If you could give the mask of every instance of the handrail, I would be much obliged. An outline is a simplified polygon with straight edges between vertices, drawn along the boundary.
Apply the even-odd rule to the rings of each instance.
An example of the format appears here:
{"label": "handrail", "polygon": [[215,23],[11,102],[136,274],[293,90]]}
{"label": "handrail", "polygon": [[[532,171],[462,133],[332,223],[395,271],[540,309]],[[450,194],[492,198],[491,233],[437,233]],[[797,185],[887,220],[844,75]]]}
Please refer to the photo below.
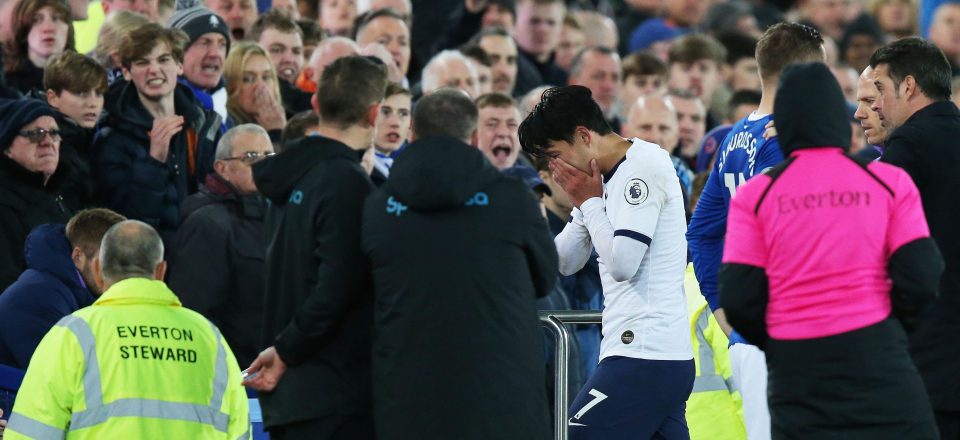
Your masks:
{"label": "handrail", "polygon": [[554,336],[556,344],[555,359],[555,387],[554,406],[555,440],[567,440],[568,436],[567,416],[569,401],[569,394],[568,383],[569,373],[568,368],[571,339],[571,333],[565,324],[600,324],[602,319],[602,313],[598,311],[558,310],[539,311],[539,316],[541,324],[551,330]]}

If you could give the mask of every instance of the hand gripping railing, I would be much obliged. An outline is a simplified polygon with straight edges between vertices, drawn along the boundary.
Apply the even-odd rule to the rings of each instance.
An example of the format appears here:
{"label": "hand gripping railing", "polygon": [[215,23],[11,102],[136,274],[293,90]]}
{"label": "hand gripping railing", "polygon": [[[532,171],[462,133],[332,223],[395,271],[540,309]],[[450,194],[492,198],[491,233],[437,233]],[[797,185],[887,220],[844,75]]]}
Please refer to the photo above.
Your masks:
{"label": "hand gripping railing", "polygon": [[556,340],[555,363],[555,400],[554,404],[555,440],[567,440],[568,436],[567,415],[569,403],[568,374],[569,351],[572,337],[570,330],[564,324],[601,324],[601,311],[582,311],[565,310],[561,311],[539,311],[540,323],[550,329]]}

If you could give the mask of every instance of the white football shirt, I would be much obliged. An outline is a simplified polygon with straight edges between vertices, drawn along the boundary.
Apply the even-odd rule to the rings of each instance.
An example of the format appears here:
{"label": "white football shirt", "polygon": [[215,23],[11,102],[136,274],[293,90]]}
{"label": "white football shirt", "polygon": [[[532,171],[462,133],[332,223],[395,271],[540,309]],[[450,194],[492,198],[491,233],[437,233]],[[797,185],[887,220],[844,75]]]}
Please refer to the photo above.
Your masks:
{"label": "white football shirt", "polygon": [[603,198],[591,198],[574,211],[572,220],[556,238],[560,259],[561,274],[567,275],[580,269],[589,257],[591,247],[596,248],[604,296],[603,325],[600,359],[616,356],[655,360],[692,360],[691,334],[683,285],[687,260],[685,211],[681,187],[668,153],[655,144],[633,139],[624,159],[604,176]]}

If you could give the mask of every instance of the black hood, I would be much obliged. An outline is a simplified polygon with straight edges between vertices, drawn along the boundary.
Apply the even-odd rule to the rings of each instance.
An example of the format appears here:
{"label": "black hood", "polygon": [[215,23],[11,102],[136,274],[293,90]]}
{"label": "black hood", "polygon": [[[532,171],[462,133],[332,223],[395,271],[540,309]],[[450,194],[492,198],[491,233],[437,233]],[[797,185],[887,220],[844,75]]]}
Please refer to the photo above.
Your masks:
{"label": "black hood", "polygon": [[826,65],[822,63],[805,63],[788,66],[781,75],[774,106],[774,114],[780,147],[786,157],[798,149],[825,147],[838,147],[848,152],[851,140],[851,129],[847,109],[847,104],[840,86]]}
{"label": "black hood", "polygon": [[283,204],[287,202],[294,188],[305,174],[317,165],[320,161],[340,157],[359,163],[362,152],[355,151],[346,145],[336,140],[320,136],[307,136],[289,143],[283,152],[254,164],[253,169],[253,177],[259,192],[275,204]]}
{"label": "black hood", "polygon": [[397,159],[391,169],[390,176],[385,186],[387,192],[414,210],[423,212],[453,209],[461,207],[478,192],[504,177],[490,164],[479,150],[452,137],[432,137],[411,143]]}

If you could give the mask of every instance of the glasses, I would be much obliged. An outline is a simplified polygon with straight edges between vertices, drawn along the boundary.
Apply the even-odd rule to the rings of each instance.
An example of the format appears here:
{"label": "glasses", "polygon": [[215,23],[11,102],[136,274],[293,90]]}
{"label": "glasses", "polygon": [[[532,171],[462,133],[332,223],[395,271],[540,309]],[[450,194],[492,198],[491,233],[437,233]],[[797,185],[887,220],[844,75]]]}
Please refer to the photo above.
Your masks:
{"label": "glasses", "polygon": [[57,142],[61,140],[61,134],[60,130],[56,129],[51,130],[41,129],[34,129],[36,130],[24,131],[18,132],[18,136],[24,137],[33,143],[38,143],[42,141],[45,136],[49,136],[52,142]]}
{"label": "glasses", "polygon": [[257,162],[268,157],[275,155],[275,153],[267,151],[263,152],[257,152],[251,151],[243,154],[239,156],[221,159],[225,161],[239,160],[246,164],[252,164]]}

